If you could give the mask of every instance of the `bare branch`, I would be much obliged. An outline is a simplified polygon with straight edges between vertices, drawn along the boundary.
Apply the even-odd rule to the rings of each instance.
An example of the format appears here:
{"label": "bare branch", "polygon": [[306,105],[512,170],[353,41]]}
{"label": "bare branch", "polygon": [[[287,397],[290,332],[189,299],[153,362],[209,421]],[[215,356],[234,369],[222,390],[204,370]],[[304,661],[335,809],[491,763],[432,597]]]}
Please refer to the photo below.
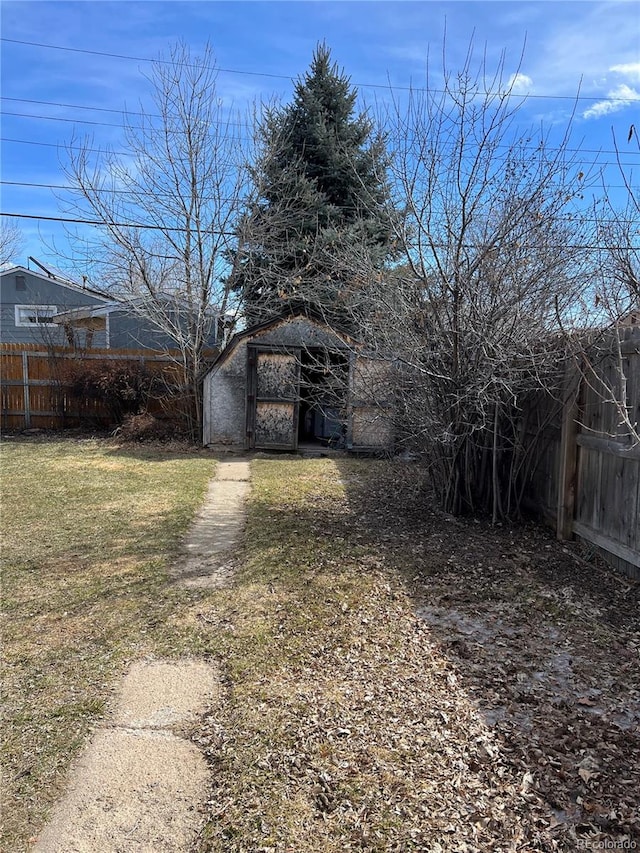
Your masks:
{"label": "bare branch", "polygon": [[[122,116],[127,157],[110,153],[96,157],[90,140],[74,141],[68,148],[67,176],[76,189],[74,197],[62,199],[67,209],[103,223],[95,237],[75,240],[76,250],[82,253],[88,273],[174,340],[184,368],[184,383],[193,399],[194,434],[198,434],[201,420],[200,383],[205,365],[205,353],[215,337],[216,318],[234,306],[226,281],[231,232],[245,189],[245,155],[231,114],[225,109],[216,92],[217,73],[212,52],[208,45],[201,57],[193,57],[184,43],[172,47],[168,62],[155,63],[148,79],[153,99],[150,110],[141,105],[133,123],[127,112]],[[114,192],[126,186],[127,194]]]}
{"label": "bare branch", "polygon": [[18,226],[12,221],[4,216],[0,222],[0,263],[15,262],[17,257],[22,250],[24,242],[24,239]]}

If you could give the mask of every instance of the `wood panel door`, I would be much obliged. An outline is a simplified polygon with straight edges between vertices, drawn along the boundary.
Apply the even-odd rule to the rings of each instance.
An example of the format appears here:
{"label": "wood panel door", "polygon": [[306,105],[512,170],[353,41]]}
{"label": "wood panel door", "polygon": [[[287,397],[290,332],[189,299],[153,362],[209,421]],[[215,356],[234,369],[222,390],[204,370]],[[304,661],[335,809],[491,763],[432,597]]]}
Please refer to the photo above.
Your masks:
{"label": "wood panel door", "polygon": [[379,452],[391,450],[393,443],[393,382],[388,362],[354,354],[351,358],[349,384],[349,411],[347,441],[348,448],[354,450]]}
{"label": "wood panel door", "polygon": [[248,346],[247,420],[247,444],[250,448],[263,449],[296,450],[298,443],[298,421],[300,386],[300,353],[297,348],[263,348]]}

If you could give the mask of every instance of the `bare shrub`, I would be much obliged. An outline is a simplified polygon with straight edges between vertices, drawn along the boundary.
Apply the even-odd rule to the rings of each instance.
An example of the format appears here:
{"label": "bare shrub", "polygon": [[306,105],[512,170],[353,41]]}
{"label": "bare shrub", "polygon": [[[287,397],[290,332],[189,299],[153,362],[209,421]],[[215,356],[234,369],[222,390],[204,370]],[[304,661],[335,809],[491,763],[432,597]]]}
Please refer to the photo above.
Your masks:
{"label": "bare shrub", "polygon": [[436,80],[428,77],[425,89],[413,90],[392,110],[393,184],[405,210],[404,227],[396,234],[406,259],[391,281],[382,281],[368,293],[369,326],[365,336],[393,355],[399,370],[398,401],[404,438],[424,459],[443,507],[449,512],[489,512],[495,520],[517,512],[519,474],[525,461],[521,446],[521,420],[523,399],[539,387],[560,393],[566,347],[560,320],[571,328],[580,318],[581,299],[589,283],[590,268],[583,222],[577,212],[578,203],[590,179],[569,144],[570,122],[559,142],[538,129],[521,127],[522,98],[518,96],[504,56],[493,70],[483,56],[476,62],[471,47],[463,68],[455,74],[445,66]]}
{"label": "bare shrub", "polygon": [[187,438],[188,432],[184,424],[175,419],[166,419],[155,416],[148,412],[142,412],[138,414],[129,414],[125,416],[123,421],[117,432],[117,437],[126,441],[164,441],[177,439],[181,440]]}
{"label": "bare shrub", "polygon": [[158,380],[142,365],[135,363],[120,363],[112,361],[93,360],[91,361],[65,361],[60,364],[58,370],[58,381],[76,401],[88,400],[98,400],[103,403],[111,423],[120,425],[127,415],[136,414],[145,409],[153,392],[158,384]]}

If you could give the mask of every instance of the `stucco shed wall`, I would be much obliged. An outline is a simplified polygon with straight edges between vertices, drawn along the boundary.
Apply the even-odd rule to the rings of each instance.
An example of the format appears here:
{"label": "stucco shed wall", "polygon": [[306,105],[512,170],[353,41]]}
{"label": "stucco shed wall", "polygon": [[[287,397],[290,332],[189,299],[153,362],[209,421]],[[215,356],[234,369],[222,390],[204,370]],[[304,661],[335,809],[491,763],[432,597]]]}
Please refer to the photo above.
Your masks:
{"label": "stucco shed wall", "polygon": [[204,380],[204,444],[216,444],[243,447],[245,438],[246,407],[247,355],[247,339],[241,339],[231,354],[212,369]]}
{"label": "stucco shed wall", "polygon": [[[204,379],[204,444],[244,448],[246,435],[247,376],[248,364],[247,350],[249,345],[276,346],[299,348],[326,347],[330,349],[358,350],[357,344],[349,338],[305,317],[296,317],[283,320],[240,337],[230,347]],[[373,363],[359,356],[351,378],[354,407],[351,434],[354,445],[385,448],[391,444],[391,417],[373,401],[379,401],[389,395],[390,387],[388,373],[382,363]]]}
{"label": "stucco shed wall", "polygon": [[203,442],[207,444],[243,447],[245,440],[247,364],[247,347],[248,343],[268,346],[345,348],[345,340],[333,331],[306,318],[300,317],[282,320],[264,329],[258,329],[252,334],[241,338],[233,346],[233,350],[216,364],[204,380],[204,423]]}

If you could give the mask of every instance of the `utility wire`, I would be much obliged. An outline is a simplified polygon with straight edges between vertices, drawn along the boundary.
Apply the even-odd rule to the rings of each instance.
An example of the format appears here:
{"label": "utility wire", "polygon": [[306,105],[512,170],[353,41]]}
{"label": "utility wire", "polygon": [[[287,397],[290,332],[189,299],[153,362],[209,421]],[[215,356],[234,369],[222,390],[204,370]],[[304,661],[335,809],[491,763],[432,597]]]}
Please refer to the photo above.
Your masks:
{"label": "utility wire", "polygon": [[[82,224],[103,227],[114,227],[187,233],[191,230],[183,227],[166,227],[137,223],[124,223],[112,221],[86,220],[88,219],[59,217],[31,214],[24,214],[12,212],[0,212],[0,216],[24,219],[40,220],[76,224]],[[638,247],[633,245],[625,246],[611,246],[595,244],[575,244],[563,243],[557,247],[580,250],[638,251]],[[235,232],[223,230],[205,231],[203,233],[225,236],[235,236]],[[445,249],[449,247],[449,243],[432,243],[432,247]],[[473,249],[477,247],[472,244],[462,244],[462,248]]]}
{"label": "utility wire", "polygon": [[[81,118],[71,118],[55,116],[50,116],[32,113],[22,113],[3,110],[0,115],[22,118],[43,120],[59,122],[116,128],[122,130],[144,131],[150,133],[156,133],[161,129],[151,124],[146,127],[127,124],[126,122],[120,123],[104,122]],[[249,125],[224,121],[207,123],[210,125],[220,126],[233,125],[247,129]],[[241,141],[249,141],[248,137],[239,135],[220,134],[219,138],[229,139]],[[162,127],[162,133],[180,136],[185,134],[179,129],[173,129]],[[163,119],[159,115],[155,118]],[[136,115],[144,115],[142,112]]]}
{"label": "utility wire", "polygon": [[[0,42],[67,52],[98,56],[117,59],[185,67],[191,68],[202,69],[202,65],[191,63],[177,63],[172,60],[155,59],[147,57],[142,57],[55,45],[1,37]],[[613,103],[626,102],[629,98],[605,96],[563,95],[543,95],[529,94],[525,95],[509,92],[504,96],[520,98],[524,100],[529,99],[583,101],[604,101]],[[223,73],[263,77],[285,80],[291,82],[297,78],[287,75],[225,68],[214,66],[211,70]],[[431,91],[435,93],[444,93],[442,89],[433,89],[427,90],[420,87],[354,82],[353,85],[358,88],[367,88],[397,91]],[[484,94],[499,94],[487,92]]]}
{"label": "utility wire", "polygon": [[[14,102],[58,107],[65,108],[86,110],[104,112],[125,116],[143,116],[149,118],[164,118],[160,114],[131,110],[125,107],[121,109],[84,105],[64,103],[44,100],[39,100],[13,97],[5,95],[0,95],[1,100]],[[219,123],[232,124],[241,127],[247,128],[251,126],[245,122],[230,122],[225,121]]]}
{"label": "utility wire", "polygon": [[[123,128],[123,124],[96,121],[82,118],[71,118],[51,116],[47,116],[36,114],[28,114],[2,110],[2,116],[7,116],[25,118],[32,118],[40,120],[44,120],[65,122],[69,123],[111,127]],[[134,127],[131,129],[141,130],[141,127]]]}
{"label": "utility wire", "polygon": [[[145,131],[153,133],[157,132],[157,128],[152,125],[146,127],[142,126],[131,125],[124,123],[103,122],[81,118],[72,118],[53,116],[49,116],[32,113],[28,114],[3,110],[0,115],[7,116],[43,120],[87,125],[109,127],[128,130]],[[162,128],[162,132],[174,135],[184,135],[182,130],[178,129]],[[222,138],[248,141],[247,137],[224,135]],[[215,122],[216,126],[224,126],[230,124],[230,122],[223,121]],[[239,127],[244,126],[237,123]],[[145,115],[141,113],[137,115]],[[249,126],[244,125],[245,128]]]}
{"label": "utility wire", "polygon": [[[65,108],[107,112],[124,116],[143,116],[149,118],[163,119],[162,115],[137,111],[130,111],[126,109],[119,110],[100,107],[17,98],[0,95],[1,100]],[[30,118],[113,127],[121,129],[127,125],[121,123],[100,122],[79,118],[70,118],[37,114],[3,111],[1,115],[26,118]],[[561,149],[550,147],[545,147],[545,151],[556,151],[561,150],[571,153],[612,154],[618,156],[630,156],[628,152],[612,149],[592,149],[565,147]],[[224,120],[214,124],[225,126],[235,126],[247,130],[251,129],[252,125],[246,122],[237,122]],[[137,126],[126,126],[130,129],[137,130],[147,129]],[[538,150],[537,145],[526,146],[528,150]],[[508,144],[496,146],[502,148],[512,148]],[[247,137],[238,137],[247,141]],[[180,131],[170,131],[174,133],[180,133]]]}
{"label": "utility wire", "polygon": [[120,156],[129,156],[131,152],[119,151],[113,151],[105,149],[86,148],[82,146],[76,146],[65,143],[49,143],[31,140],[26,140],[3,137],[0,137],[0,142],[16,144],[30,145],[60,149],[61,148],[72,150],[84,151],[88,153],[104,154],[112,154]]}
{"label": "utility wire", "polygon": [[[125,108],[120,110],[69,104],[60,104],[53,102],[28,100],[1,96],[3,100],[37,104],[56,107],[63,107],[72,109],[97,110],[121,115],[124,119],[129,116],[139,116],[149,119],[158,119],[164,122],[165,118],[159,114],[136,111],[130,111]],[[75,117],[71,118],[58,116],[51,116],[33,113],[16,112],[3,110],[2,115],[26,118],[34,118],[58,121],[72,122],[122,128],[126,126],[132,129],[146,129],[138,126],[128,125],[123,122],[99,122],[94,120]],[[211,122],[206,119],[208,125],[223,126],[234,126],[249,130],[252,126],[246,122],[237,122],[224,119],[219,121]],[[206,121],[202,118],[201,122]]]}
{"label": "utility wire", "polygon": [[[56,149],[73,150],[104,155],[113,155],[127,157],[131,155],[130,151],[121,151],[105,149],[99,149],[82,146],[74,145],[65,142],[57,143],[50,143],[31,140],[26,140],[4,137],[0,137],[0,142],[56,148]],[[575,163],[576,170],[579,166],[608,166],[617,167],[621,164],[616,161],[602,160],[580,160]],[[622,166],[640,166],[640,161],[623,161]],[[570,149],[560,149],[548,148],[544,150],[550,153],[566,150]],[[236,141],[250,141],[243,137],[236,137]],[[503,146],[497,146],[505,148],[508,152],[512,147],[506,144]],[[536,146],[531,146],[530,150],[534,151],[538,150]],[[63,121],[73,121],[68,118]],[[579,152],[578,148],[575,152]],[[620,188],[624,188],[623,184]]]}
{"label": "utility wire", "polygon": [[[202,71],[203,65],[194,63],[179,63],[172,60],[164,60],[159,58],[139,57],[85,49],[81,49],[35,42],[0,37],[0,42],[4,42],[48,49],[119,59],[190,68]],[[211,70],[225,73],[281,79],[289,81],[293,80],[291,76],[263,72],[259,72],[230,69],[214,66]],[[389,88],[380,84],[372,84],[373,87],[380,85],[380,88]]]}
{"label": "utility wire", "polygon": [[[163,119],[163,115],[131,110],[127,108],[119,109],[51,101],[20,98],[0,94],[1,100],[19,103],[32,104],[64,108],[103,112],[124,116],[140,116],[151,118]],[[595,149],[565,147],[562,150],[572,153],[583,153],[623,155],[627,152],[622,152],[618,149],[607,149],[603,148]],[[252,129],[254,125],[247,122],[238,122],[226,120],[222,122],[216,124],[235,126],[245,129]],[[31,117],[31,114],[15,113],[8,113],[3,114],[27,117]],[[59,117],[39,116],[43,118],[57,119]],[[122,127],[120,123],[106,126]],[[83,120],[76,119],[77,122],[88,123]],[[547,148],[544,150],[561,150],[553,148]]]}
{"label": "utility wire", "polygon": [[[0,180],[0,185],[28,188],[32,188],[73,191],[80,192],[80,188],[69,185],[27,182]],[[175,198],[175,190],[173,193],[163,192],[154,192],[140,189],[134,190],[113,189],[101,187],[99,192],[117,195],[150,196],[154,198]],[[225,203],[229,203],[237,200],[233,198],[219,198],[216,196],[201,196],[202,201],[210,201],[215,200]]]}
{"label": "utility wire", "polygon": [[[91,220],[79,218],[56,217],[52,216],[31,214],[26,214],[11,212],[0,212],[0,216],[23,219],[50,221],[56,222],[76,224],[82,224],[103,227],[110,227],[127,228],[145,230],[152,230],[165,232],[169,231],[174,232],[190,233],[195,230],[182,227],[161,226],[138,223],[128,223],[124,222]],[[235,232],[220,230],[203,230],[199,233],[227,236],[234,236]]]}
{"label": "utility wire", "polygon": [[[5,95],[0,95],[2,100],[23,103],[51,106],[74,109],[79,109],[104,112],[112,113],[121,115],[125,113],[132,115],[146,115],[145,113],[123,109],[118,109],[94,106],[90,106],[42,100],[30,99],[13,97]],[[148,114],[154,117],[162,117],[158,114]]]}
{"label": "utility wire", "polygon": [[[79,192],[80,189],[71,185],[53,184],[0,180],[0,185],[27,188],[31,188],[61,190]],[[149,196],[155,198],[174,198],[175,194],[164,193],[141,190],[128,190],[101,188],[99,193],[105,193],[117,195]],[[610,224],[608,223],[614,223],[635,224],[637,219],[629,219],[615,218],[611,219],[582,217],[578,215],[576,218],[581,222]],[[202,200],[206,201],[217,200],[227,204],[237,200],[234,198],[227,198],[219,199],[216,197],[209,197],[203,196]],[[567,222],[574,221],[569,218]],[[620,185],[620,189],[624,185]]]}

